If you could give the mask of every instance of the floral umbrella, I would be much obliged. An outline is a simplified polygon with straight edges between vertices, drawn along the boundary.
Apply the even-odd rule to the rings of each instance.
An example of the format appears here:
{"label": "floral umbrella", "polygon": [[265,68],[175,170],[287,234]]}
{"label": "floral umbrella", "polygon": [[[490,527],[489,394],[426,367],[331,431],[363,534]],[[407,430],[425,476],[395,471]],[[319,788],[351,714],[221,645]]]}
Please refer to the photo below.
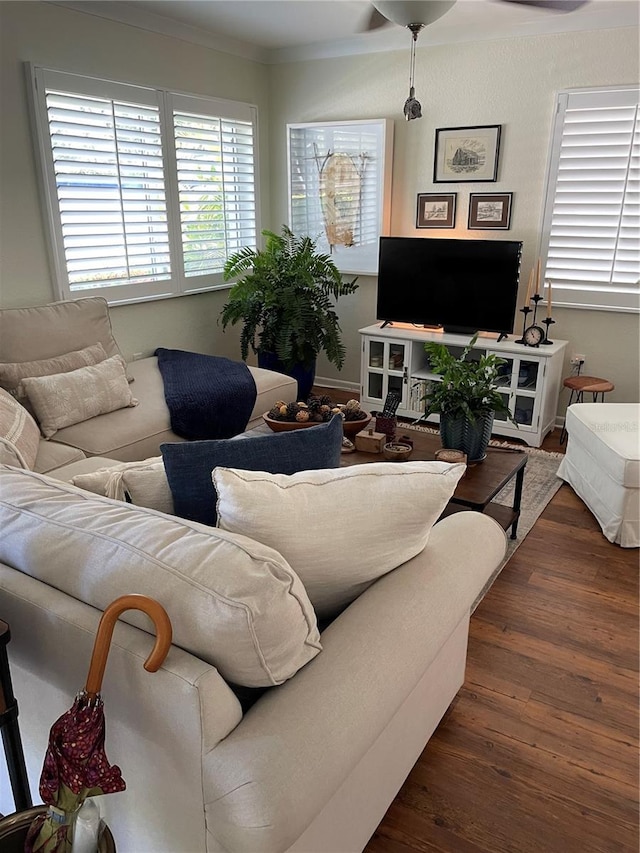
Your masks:
{"label": "floral umbrella", "polygon": [[118,598],[105,609],[98,628],[86,686],[77,696],[72,707],[55,722],[51,729],[39,789],[43,802],[49,806],[48,812],[37,817],[31,824],[24,847],[25,853],[71,853],[71,836],[70,827],[77,811],[87,797],[123,791],[126,787],[119,767],[109,763],[105,753],[105,721],[102,698],[99,694],[114,626],[120,614],[129,609],[138,609],[148,614],[155,623],[157,634],[155,645],[144,666],[149,672],[155,672],[163,662],[171,644],[172,630],[168,615],[159,603],[145,596],[132,594]]}

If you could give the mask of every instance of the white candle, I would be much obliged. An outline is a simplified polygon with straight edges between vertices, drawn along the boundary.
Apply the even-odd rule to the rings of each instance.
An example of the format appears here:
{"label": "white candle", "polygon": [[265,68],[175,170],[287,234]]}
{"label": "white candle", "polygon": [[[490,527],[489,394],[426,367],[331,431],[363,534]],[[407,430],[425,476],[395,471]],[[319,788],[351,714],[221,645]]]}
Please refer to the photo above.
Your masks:
{"label": "white candle", "polygon": [[527,288],[525,303],[524,307],[526,308],[530,306],[529,305],[532,293],[531,294],[532,289],[532,285],[534,273],[533,267],[530,272]]}
{"label": "white candle", "polygon": [[541,268],[541,260],[542,259],[538,258],[536,270],[536,281],[535,294],[539,296],[540,290]]}
{"label": "white candle", "polygon": [[552,293],[551,280],[546,282],[548,290],[547,299],[547,312],[546,314],[547,318],[551,318],[552,314],[551,315],[552,299]]}

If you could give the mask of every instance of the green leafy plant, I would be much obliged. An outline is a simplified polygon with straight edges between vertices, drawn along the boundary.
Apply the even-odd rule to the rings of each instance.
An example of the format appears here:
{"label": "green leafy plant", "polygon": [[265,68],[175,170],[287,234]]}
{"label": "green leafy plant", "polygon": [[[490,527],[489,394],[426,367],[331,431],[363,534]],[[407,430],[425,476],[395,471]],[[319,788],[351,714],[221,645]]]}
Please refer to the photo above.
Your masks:
{"label": "green leafy plant", "polygon": [[246,360],[249,351],[274,353],[288,370],[298,363],[308,368],[320,352],[324,351],[330,363],[341,369],[345,359],[345,350],[341,337],[341,331],[334,305],[339,297],[353,293],[357,288],[356,279],[346,283],[330,257],[317,251],[316,242],[307,236],[297,237],[284,225],[281,236],[265,229],[262,233],[266,239],[264,251],[243,248],[228,259],[224,268],[225,281],[242,276],[232,287],[220,317],[223,328],[241,322],[241,356]]}
{"label": "green leafy plant", "polygon": [[477,339],[476,334],[458,358],[444,345],[434,342],[428,342],[423,346],[428,354],[432,371],[441,375],[441,380],[431,383],[429,392],[423,398],[426,402],[426,414],[443,414],[453,418],[465,418],[474,424],[477,417],[493,412],[505,413],[511,422],[516,423],[509,410],[503,396],[496,387],[496,381],[500,375],[500,367],[507,362],[495,354],[482,354],[479,359],[469,358]]}

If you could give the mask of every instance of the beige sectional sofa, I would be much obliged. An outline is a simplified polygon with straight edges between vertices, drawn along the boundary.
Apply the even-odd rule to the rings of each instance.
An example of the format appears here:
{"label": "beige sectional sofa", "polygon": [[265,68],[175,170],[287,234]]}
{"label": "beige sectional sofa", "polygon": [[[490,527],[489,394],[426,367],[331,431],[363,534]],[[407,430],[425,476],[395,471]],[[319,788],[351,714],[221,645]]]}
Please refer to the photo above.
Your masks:
{"label": "beige sectional sofa", "polygon": [[[142,669],[152,644],[148,619],[135,611],[124,613],[115,628],[102,688],[107,722],[106,749],[110,762],[120,765],[128,790],[100,798],[100,807],[121,853],[350,853],[362,850],[463,682],[470,613],[476,600],[505,557],[506,534],[489,516],[460,512],[434,525],[464,469],[444,463],[378,463],[280,475],[216,468],[217,528],[94,494],[63,481],[64,474],[42,455],[58,444],[56,463],[70,462],[69,454],[104,453],[113,459],[156,453],[158,444],[171,438],[160,419],[154,428],[100,444],[109,431],[77,432],[46,442],[24,432],[12,459],[5,439],[0,476],[0,617],[11,626],[11,668],[31,787],[35,800],[50,727],[84,684],[101,611],[117,596],[134,592],[149,595],[164,604],[173,624],[173,645],[157,674]],[[12,811],[9,783],[0,766],[0,813]],[[134,387],[153,371],[153,359],[134,363]],[[92,456],[71,465],[101,467],[102,457]],[[30,454],[39,460],[40,474],[19,461]],[[268,508],[269,529],[260,534]],[[21,419],[9,430],[20,434]],[[328,617],[319,626],[316,611]]]}
{"label": "beige sectional sofa", "polygon": [[[139,460],[158,455],[161,442],[183,440],[171,430],[169,412],[165,402],[163,382],[155,356],[128,363],[127,368],[132,392],[139,403],[134,407],[119,409],[58,430],[53,438],[40,444],[34,470],[44,473],[88,457],[104,457],[122,461]],[[2,365],[44,360],[101,343],[107,356],[119,355],[120,351],[113,336],[107,302],[98,296],[37,307],[0,310],[0,387],[2,387]],[[260,415],[270,409],[277,400],[293,400],[296,394],[296,381],[279,373],[249,366],[257,391],[256,401],[247,430],[263,422]]]}

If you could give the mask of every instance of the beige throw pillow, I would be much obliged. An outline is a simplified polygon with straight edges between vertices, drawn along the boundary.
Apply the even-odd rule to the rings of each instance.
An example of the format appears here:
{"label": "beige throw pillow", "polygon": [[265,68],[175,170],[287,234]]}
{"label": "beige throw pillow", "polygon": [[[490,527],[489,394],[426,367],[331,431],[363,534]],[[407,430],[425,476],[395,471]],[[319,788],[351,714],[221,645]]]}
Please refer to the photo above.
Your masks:
{"label": "beige throw pillow", "polygon": [[0,462],[22,468],[32,469],[36,459],[40,442],[40,431],[36,423],[27,410],[6,391],[0,388]]}
{"label": "beige throw pillow", "polygon": [[415,556],[426,546],[431,528],[443,511],[465,469],[464,465],[418,461],[402,463],[374,463],[346,468],[306,471],[288,476],[220,467],[213,470],[212,476],[217,495],[218,527],[227,531],[241,533],[278,550],[301,578],[319,618],[331,617],[357,597],[371,582]]}
{"label": "beige throw pillow", "polygon": [[69,372],[85,366],[95,365],[107,359],[107,355],[101,343],[96,344],[76,351],[66,353],[52,358],[26,362],[12,363],[0,363],[0,386],[11,393],[23,403],[26,398],[26,393],[21,380],[30,377],[38,377]]}
{"label": "beige throw pillow", "polygon": [[98,364],[55,375],[24,379],[23,384],[32,405],[42,433],[48,440],[57,430],[121,408],[136,406],[139,402],[132,396],[126,376],[125,363],[121,356],[114,356]]}
{"label": "beige throw pillow", "polygon": [[174,514],[173,498],[166,475],[162,456],[140,461],[120,463],[91,472],[77,475],[70,480],[73,485],[91,492],[118,500],[127,500],[134,504],[170,514]]}

